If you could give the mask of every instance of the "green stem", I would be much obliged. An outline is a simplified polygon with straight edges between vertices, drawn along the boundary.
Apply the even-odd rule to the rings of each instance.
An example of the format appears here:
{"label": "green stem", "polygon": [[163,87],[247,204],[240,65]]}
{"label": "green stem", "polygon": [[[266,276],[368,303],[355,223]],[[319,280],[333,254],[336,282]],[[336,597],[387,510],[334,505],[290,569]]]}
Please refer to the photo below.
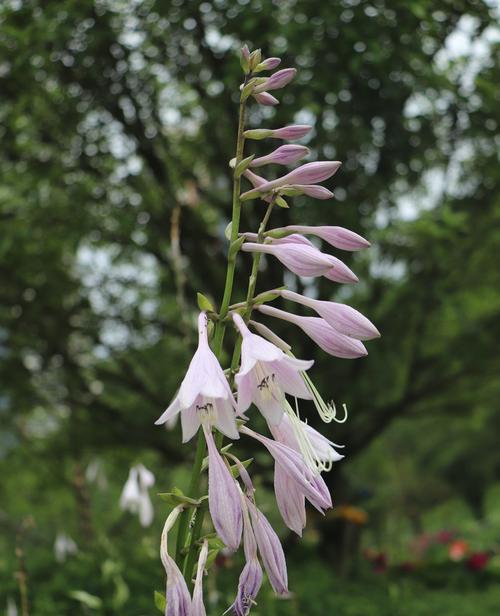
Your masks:
{"label": "green stem", "polygon": [[[203,431],[201,428],[199,430],[195,458],[187,496],[194,498],[198,498],[199,487],[201,476],[201,469],[205,453],[206,446]],[[175,560],[180,566],[183,558],[190,515],[190,508],[183,511],[180,515],[176,546],[176,553]]]}
{"label": "green stem", "polygon": [[[231,249],[233,244],[238,238],[241,210],[240,192],[241,184],[241,177],[234,177],[233,190],[232,213],[232,219],[230,243],[228,250],[228,264],[227,268],[224,292],[219,313],[220,320],[217,323],[214,338],[214,352],[219,358],[221,353],[225,329],[226,325],[223,320],[227,314],[231,299],[233,287],[236,262],[236,254]],[[245,122],[245,101],[240,102],[235,169],[241,161],[243,157],[244,143],[245,139],[243,134]]]}
{"label": "green stem", "polygon": [[[227,315],[233,288],[236,259],[236,254],[232,249],[232,245],[238,238],[241,209],[240,193],[241,187],[241,177],[234,177],[233,185],[232,214],[232,222],[230,242],[228,250],[228,261],[224,291],[220,312],[220,318],[216,325],[214,340],[214,352],[220,361],[224,332],[226,326],[222,319]],[[197,550],[196,544],[202,528],[206,506],[200,506],[197,512],[186,555],[186,544],[188,527],[190,516],[189,510],[183,511],[180,518],[176,546],[176,562],[181,566],[184,558],[184,576],[188,575],[187,584],[191,588],[191,574]],[[203,432],[200,428],[199,432],[195,459],[191,476],[188,496],[196,499],[199,495],[199,489],[201,478],[201,469],[206,450],[206,445]],[[237,140],[235,169],[243,157],[244,146],[245,101],[240,101]]]}
{"label": "green stem", "polygon": [[[252,269],[249,279],[246,300],[246,309],[243,315],[244,320],[248,322],[253,308],[252,303],[256,287],[258,272],[261,256],[261,252],[255,252],[253,255]],[[263,218],[259,226],[257,237],[257,243],[263,243],[265,238],[264,233],[274,205],[274,197],[270,202]],[[241,336],[238,336],[233,353],[231,364],[231,379],[235,372],[239,361],[242,341]]]}

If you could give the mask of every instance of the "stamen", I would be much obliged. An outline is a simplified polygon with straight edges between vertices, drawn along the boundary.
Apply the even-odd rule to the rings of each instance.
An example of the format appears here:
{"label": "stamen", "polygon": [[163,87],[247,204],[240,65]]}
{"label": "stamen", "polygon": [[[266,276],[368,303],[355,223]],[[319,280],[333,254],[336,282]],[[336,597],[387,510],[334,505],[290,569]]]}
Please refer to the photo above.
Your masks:
{"label": "stamen", "polygon": [[346,423],[348,416],[348,410],[346,404],[341,404],[344,411],[344,416],[341,420],[337,418],[337,409],[335,403],[332,401],[326,403],[306,372],[301,372],[306,385],[313,397],[313,402],[322,420],[326,423],[333,421],[337,423]]}
{"label": "stamen", "polygon": [[216,419],[216,410],[214,404],[210,402],[207,402],[203,405],[196,405],[196,409],[200,415],[200,420],[202,423],[206,422],[210,424],[214,423]]}
{"label": "stamen", "polygon": [[333,461],[329,459],[325,460],[320,458],[313,445],[305,428],[305,422],[301,421],[299,414],[297,399],[295,398],[296,408],[295,412],[287,400],[285,403],[284,410],[289,418],[293,432],[304,460],[308,468],[316,475],[322,472],[331,470]]}

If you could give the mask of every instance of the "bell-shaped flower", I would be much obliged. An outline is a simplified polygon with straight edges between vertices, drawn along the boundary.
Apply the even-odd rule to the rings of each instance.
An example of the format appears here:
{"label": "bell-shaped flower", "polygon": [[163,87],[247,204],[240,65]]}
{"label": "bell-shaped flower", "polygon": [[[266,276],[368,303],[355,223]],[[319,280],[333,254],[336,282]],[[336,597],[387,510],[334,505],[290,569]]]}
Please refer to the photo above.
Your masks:
{"label": "bell-shaped flower", "polygon": [[197,432],[201,423],[215,426],[220,431],[231,439],[239,439],[235,417],[235,402],[230,388],[221,366],[208,344],[207,325],[207,318],[204,312],[199,314],[198,323],[199,343],[177,395],[167,409],[155,423],[158,425],[166,422],[180,412],[182,426],[183,442],[189,441]]}
{"label": "bell-shaped flower", "polygon": [[241,433],[250,436],[262,443],[273,457],[275,461],[297,486],[307,499],[321,512],[325,509],[331,507],[331,498],[329,494],[325,493],[321,478],[310,469],[305,462],[302,455],[290,447],[274,440],[266,437],[250,429],[246,425],[240,428]]}
{"label": "bell-shaped flower", "polygon": [[258,158],[254,158],[250,164],[250,168],[257,168],[269,164],[274,164],[287,165],[292,164],[300,160],[309,154],[310,152],[307,147],[299,145],[288,144],[279,147],[269,154]]}
{"label": "bell-shaped flower", "polygon": [[174,559],[169,555],[168,550],[167,536],[175,523],[179,514],[182,510],[182,506],[177,506],[170,514],[167,518],[161,537],[160,552],[161,559],[167,576],[166,587],[166,607],[165,616],[190,616],[191,612],[191,598],[185,580]]}
{"label": "bell-shaped flower", "polygon": [[282,420],[285,398],[285,393],[301,398],[308,399],[312,397],[300,374],[312,366],[313,362],[291,358],[275,345],[249,330],[240,315],[233,313],[233,319],[242,336],[241,358],[241,366],[236,378],[238,390],[238,409],[240,413],[244,412],[253,402],[271,424],[277,424]]}
{"label": "bell-shaped flower", "polygon": [[305,317],[286,312],[282,310],[266,305],[262,305],[257,308],[263,313],[293,323],[299,327],[321,348],[326,352],[337,357],[351,359],[366,356],[367,352],[362,342],[338,332],[323,319],[318,317]]}
{"label": "bell-shaped flower", "polygon": [[345,457],[338,453],[334,447],[340,448],[343,446],[335,444],[315,429],[301,420],[295,415],[289,413],[284,415],[281,422],[276,425],[268,425],[271,431],[275,440],[288,446],[301,454],[310,468],[314,469],[319,472],[331,469],[333,463],[341,460]]}
{"label": "bell-shaped flower", "polygon": [[370,242],[356,233],[348,229],[337,226],[317,226],[295,225],[288,226],[274,229],[269,232],[271,236],[275,233],[278,234],[288,232],[316,236],[333,246],[342,250],[351,251],[356,251],[370,246]]}
{"label": "bell-shaped flower", "polygon": [[59,532],[56,537],[54,544],[54,554],[57,561],[61,563],[65,561],[67,557],[75,554],[78,552],[78,548],[76,544],[72,538],[63,532]]}
{"label": "bell-shaped flower", "polygon": [[194,587],[192,601],[191,611],[189,616],[206,616],[206,612],[203,600],[203,579],[208,553],[208,543],[205,538],[200,552],[197,566],[197,570]]}
{"label": "bell-shaped flower", "polygon": [[245,557],[245,564],[239,578],[237,595],[235,601],[225,613],[231,613],[237,616],[248,616],[262,583],[263,572],[257,557],[257,544],[250,520],[247,502],[247,499],[240,490],[240,497],[242,502],[243,518],[243,541]]}
{"label": "bell-shaped flower", "polygon": [[361,340],[367,340],[379,337],[380,334],[376,327],[363,315],[358,311],[347,305],[335,302],[315,299],[286,290],[280,291],[282,297],[291,301],[310,307],[332,327],[344,335]]}
{"label": "bell-shaped flower", "polygon": [[153,474],[140,463],[130,469],[128,478],[123,488],[120,498],[120,508],[124,511],[128,511],[134,514],[138,514],[140,522],[143,527],[149,526],[153,522],[154,513],[153,506],[149,496],[148,489],[154,485],[155,480]]}
{"label": "bell-shaped flower", "polygon": [[242,531],[242,512],[238,487],[228,467],[222,458],[216,446],[210,427],[204,424],[203,428],[208,448],[208,495],[209,509],[213,524],[218,535],[230,551],[236,551],[240,543]]}
{"label": "bell-shaped flower", "polygon": [[279,538],[267,519],[251,500],[247,498],[247,504],[250,514],[254,533],[260,555],[270,583],[274,591],[279,595],[284,596],[288,596],[288,577],[285,557]]}
{"label": "bell-shaped flower", "polygon": [[265,243],[255,243],[247,242],[242,245],[241,250],[245,252],[258,252],[270,254],[274,256],[291,271],[299,276],[310,277],[325,275],[331,270],[332,266],[330,255],[325,255],[315,248],[304,244],[299,244],[292,241],[283,244]]}

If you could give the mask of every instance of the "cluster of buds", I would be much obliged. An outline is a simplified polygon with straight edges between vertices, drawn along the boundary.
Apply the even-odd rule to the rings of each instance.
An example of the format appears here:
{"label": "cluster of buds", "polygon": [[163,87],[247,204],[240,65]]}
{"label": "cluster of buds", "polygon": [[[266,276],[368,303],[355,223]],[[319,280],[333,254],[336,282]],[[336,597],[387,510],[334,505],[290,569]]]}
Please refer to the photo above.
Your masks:
{"label": "cluster of buds", "polygon": [[[265,325],[252,318],[252,311],[294,323],[325,352],[339,358],[357,358],[368,354],[363,341],[378,337],[380,333],[368,319],[352,307],[339,303],[312,298],[281,288],[250,297],[245,303],[230,306],[225,314],[207,306],[198,316],[198,346],[176,396],[156,423],[165,424],[180,415],[183,442],[189,442],[201,428],[208,450],[208,509],[217,535],[228,551],[235,552],[242,542],[246,562],[240,576],[237,595],[228,612],[241,616],[248,615],[262,583],[263,567],[274,591],[283,597],[288,594],[287,567],[279,538],[258,506],[254,487],[245,464],[221,445],[221,437],[214,437],[215,430],[234,442],[241,437],[254,439],[267,450],[274,460],[274,486],[277,505],[285,525],[300,536],[306,524],[306,500],[321,513],[332,507],[332,500],[322,474],[343,457],[335,444],[300,418],[297,399],[312,400],[325,423],[337,418],[335,405],[324,401],[308,374],[314,361],[295,358],[290,346]],[[263,254],[271,255],[297,276],[322,277],[338,283],[356,283],[358,278],[340,259],[319,249],[307,236],[314,236],[337,249],[355,251],[370,246],[366,240],[352,231],[336,226],[287,226],[266,231],[264,222],[257,233],[239,233],[236,249],[253,254],[254,262]],[[247,179],[253,187],[239,195],[238,203],[246,207],[246,202],[257,198],[268,204],[268,214],[274,205],[288,208],[287,198],[302,194],[317,199],[330,199],[334,193],[318,184],[334,175],[342,163],[325,161],[307,163],[273,180],[263,178],[251,170],[272,164],[285,165],[296,163],[310,152],[305,146],[283,145],[259,158],[239,156],[231,162],[236,177]],[[196,578],[192,599],[180,570],[168,553],[166,535],[183,507],[189,506],[188,499],[174,510],[166,523],[162,541],[162,558],[167,574],[167,616],[204,615],[201,581],[207,558],[209,536],[196,538],[200,549],[198,567],[185,573]],[[268,77],[255,76],[280,65],[279,58],[262,59],[260,50],[252,52],[245,46],[240,57],[245,78],[240,90],[242,105],[251,96],[261,105],[278,104],[269,92],[283,87],[295,77],[296,69],[279,70]],[[238,338],[236,361],[230,370],[224,371],[210,345],[209,325],[211,319],[218,327],[232,323]],[[243,139],[261,140],[268,138],[291,140],[301,138],[311,130],[311,126],[295,125],[277,129],[254,129],[241,132]],[[267,304],[279,298],[310,308],[317,316],[299,316]],[[252,404],[258,409],[268,426],[269,437],[250,428]],[[292,407],[290,397],[296,400]]]}

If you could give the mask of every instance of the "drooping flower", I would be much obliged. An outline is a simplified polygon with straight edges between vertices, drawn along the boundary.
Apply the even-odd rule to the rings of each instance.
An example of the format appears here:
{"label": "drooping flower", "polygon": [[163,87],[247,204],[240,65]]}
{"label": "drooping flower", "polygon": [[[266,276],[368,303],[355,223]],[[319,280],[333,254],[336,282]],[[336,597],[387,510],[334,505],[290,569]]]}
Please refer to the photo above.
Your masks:
{"label": "drooping flower", "polygon": [[297,451],[281,443],[257,433],[246,426],[240,428],[241,433],[250,436],[262,443],[273,457],[275,461],[297,486],[304,495],[320,512],[332,506],[331,498],[327,489],[325,490],[324,481],[308,467],[303,458]]}
{"label": "drooping flower", "polygon": [[287,290],[282,290],[280,293],[282,297],[291,301],[310,307],[328,323],[332,327],[344,335],[361,340],[367,340],[379,337],[380,334],[376,327],[363,315],[358,311],[347,305],[335,302],[315,299]]}
{"label": "drooping flower", "polygon": [[234,602],[226,612],[227,613],[231,612],[237,616],[248,616],[255,599],[261,587],[263,574],[260,564],[257,557],[257,544],[250,520],[248,509],[247,500],[240,489],[240,496],[242,504],[243,516],[243,539],[245,558],[245,564],[239,578],[238,589],[236,598]]}
{"label": "drooping flower", "polygon": [[64,532],[57,533],[56,539],[54,543],[54,554],[57,561],[61,563],[65,561],[67,557],[75,554],[78,552],[78,548],[76,544],[73,539]]}
{"label": "drooping flower", "polygon": [[215,443],[210,427],[204,424],[203,428],[208,448],[208,479],[209,487],[208,492],[209,508],[212,521],[218,535],[229,550],[235,551],[240,543],[242,531],[242,512],[238,487],[229,469],[222,458]]}
{"label": "drooping flower", "polygon": [[120,498],[120,508],[124,511],[128,511],[134,514],[138,514],[141,525],[145,527],[151,525],[154,515],[153,506],[149,496],[148,489],[154,485],[155,481],[154,475],[141,464],[131,467],[128,478],[123,488]]}
{"label": "drooping flower", "polygon": [[178,393],[170,405],[157,421],[156,425],[165,423],[180,412],[182,426],[183,442],[189,441],[197,432],[201,423],[214,426],[231,439],[239,439],[235,418],[235,412],[236,404],[224,373],[216,357],[209,346],[207,332],[207,319],[205,313],[201,312],[198,318],[199,341],[197,350],[192,359]]}
{"label": "drooping flower", "polygon": [[323,318],[315,317],[306,317],[289,313],[271,306],[265,305],[257,307],[262,313],[291,322],[299,327],[321,348],[326,352],[337,357],[351,359],[361,357],[367,355],[367,351],[362,342],[340,333],[328,324]]}
{"label": "drooping flower", "polygon": [[208,541],[205,539],[201,548],[198,561],[196,577],[194,586],[190,616],[206,616],[206,612],[203,600],[203,577],[208,555]]}
{"label": "drooping flower", "polygon": [[298,245],[294,242],[279,244],[256,243],[246,242],[241,248],[242,251],[249,252],[259,252],[273,255],[291,271],[299,276],[310,277],[325,275],[331,270],[332,264],[329,255],[325,255],[315,248],[307,245]]}
{"label": "drooping flower", "polygon": [[247,504],[252,520],[252,525],[260,555],[270,583],[274,591],[279,595],[284,596],[288,595],[288,579],[286,563],[284,553],[279,538],[267,519],[251,500],[247,498]]}
{"label": "drooping flower", "polygon": [[167,537],[183,507],[178,505],[169,515],[165,523],[161,537],[160,552],[160,556],[167,576],[166,587],[166,607],[165,616],[191,616],[191,597],[188,590],[186,582],[174,559],[169,555]]}
{"label": "drooping flower", "polygon": [[342,250],[352,251],[356,251],[370,246],[370,242],[356,233],[348,229],[337,226],[318,226],[296,225],[289,225],[289,226],[273,229],[269,233],[270,236],[283,233],[294,233],[317,236],[331,245]]}
{"label": "drooping flower", "polygon": [[311,399],[311,394],[305,385],[300,373],[310,368],[314,362],[292,358],[288,356],[278,347],[256,334],[250,332],[240,315],[233,313],[233,319],[242,336],[241,361],[241,366],[236,378],[238,389],[238,409],[240,413],[244,412],[252,402],[256,405],[267,420],[272,424],[280,423],[282,417],[286,393],[300,398]]}
{"label": "drooping flower", "polygon": [[310,153],[309,149],[305,146],[288,144],[279,147],[269,154],[258,158],[254,158],[250,164],[250,168],[255,168],[270,164],[274,164],[287,165],[292,164],[302,159]]}
{"label": "drooping flower", "polygon": [[290,477],[280,465],[276,463],[274,470],[274,488],[277,505],[283,520],[288,528],[294,531],[297,535],[302,536],[302,532],[306,524],[305,496],[299,485]]}

